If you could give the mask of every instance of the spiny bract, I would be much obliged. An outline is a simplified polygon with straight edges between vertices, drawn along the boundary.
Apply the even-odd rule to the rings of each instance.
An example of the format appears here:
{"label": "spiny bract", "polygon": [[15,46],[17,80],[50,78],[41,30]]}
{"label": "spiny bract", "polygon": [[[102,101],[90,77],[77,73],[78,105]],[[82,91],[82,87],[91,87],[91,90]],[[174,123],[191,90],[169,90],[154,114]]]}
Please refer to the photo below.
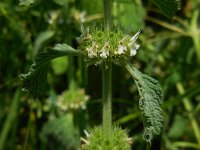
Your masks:
{"label": "spiny bract", "polygon": [[109,136],[105,136],[103,131],[102,127],[98,127],[94,128],[89,134],[86,130],[85,133],[88,139],[82,138],[81,137],[81,141],[85,143],[82,145],[82,149],[85,150],[131,150],[131,146],[132,140],[131,138],[128,138],[128,136],[126,132],[126,130],[122,130],[121,128],[114,126],[113,129],[112,134]]}

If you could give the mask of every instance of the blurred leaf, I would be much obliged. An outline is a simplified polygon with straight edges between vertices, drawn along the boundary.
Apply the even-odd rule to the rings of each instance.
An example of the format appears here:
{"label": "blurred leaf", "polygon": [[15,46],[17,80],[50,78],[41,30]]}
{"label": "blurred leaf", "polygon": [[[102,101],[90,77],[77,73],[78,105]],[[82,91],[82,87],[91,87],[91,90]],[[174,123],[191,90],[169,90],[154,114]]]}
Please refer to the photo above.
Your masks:
{"label": "blurred leaf", "polygon": [[62,6],[65,5],[67,5],[69,2],[69,0],[54,0],[55,3]]}
{"label": "blurred leaf", "polygon": [[165,15],[168,17],[170,17],[170,18],[175,16],[175,14],[179,9],[180,11],[181,4],[181,0],[153,0],[153,1],[160,9],[163,13]]}
{"label": "blurred leaf", "polygon": [[198,85],[194,87],[190,87],[185,93],[185,94],[174,97],[173,97],[164,103],[163,108],[171,108],[173,106],[180,104],[183,100],[183,99],[187,97],[187,98],[191,98],[199,93],[200,93],[200,85]]}
{"label": "blurred leaf", "polygon": [[54,31],[44,31],[40,33],[37,37],[34,43],[34,48],[33,53],[34,51],[34,56],[36,56],[36,55],[44,42],[53,37],[54,33]]}
{"label": "blurred leaf", "polygon": [[182,137],[188,124],[188,122],[187,118],[185,118],[180,115],[176,115],[172,126],[169,131],[168,136],[171,138],[178,138]]}
{"label": "blurred leaf", "polygon": [[116,123],[122,124],[127,122],[131,120],[133,121],[134,120],[139,117],[140,114],[137,112],[130,114],[123,117],[116,121]]}
{"label": "blurred leaf", "polygon": [[132,31],[136,31],[140,28],[143,28],[144,24],[143,20],[146,14],[146,12],[144,8],[140,3],[140,5],[135,3],[123,3],[117,2],[119,3],[114,3],[113,10],[113,14],[116,19],[116,25],[120,24],[123,27],[127,28]]}
{"label": "blurred leaf", "polygon": [[20,91],[21,90],[17,89],[14,96],[9,110],[7,116],[6,120],[4,121],[0,136],[0,150],[3,150],[6,144],[7,139],[9,132],[11,129],[11,128],[16,121],[16,118],[18,113],[18,109],[20,101]]}
{"label": "blurred leaf", "polygon": [[52,64],[52,67],[55,74],[58,75],[65,73],[68,67],[68,58],[62,57],[61,58],[57,58],[54,60],[53,60],[51,64]]}
{"label": "blurred leaf", "polygon": [[50,49],[47,50],[41,53],[35,58],[34,62],[31,66],[29,71],[27,74],[23,74],[20,76],[23,82],[23,89],[24,91],[28,91],[34,98],[41,96],[41,95],[44,91],[46,85],[46,81],[48,69],[48,67],[50,63],[50,61],[58,57],[69,55],[78,55],[78,51],[66,44],[56,44],[54,48]]}
{"label": "blurred leaf", "polygon": [[63,117],[54,119],[55,120],[49,121],[44,125],[44,126],[42,130],[41,137],[44,143],[45,141],[46,145],[46,148],[50,150],[68,150],[68,149],[72,150],[76,150],[79,148],[80,142],[78,132],[75,128],[73,124],[73,115],[69,113]]}
{"label": "blurred leaf", "polygon": [[163,116],[161,115],[161,111],[162,111],[160,106],[162,102],[163,98],[163,95],[161,87],[158,82],[158,81],[149,76],[145,74],[143,74],[129,63],[127,63],[126,67],[127,69],[133,77],[136,85],[139,91],[140,98],[139,101],[139,107],[142,111],[144,119],[144,124],[145,128],[143,137],[147,142],[151,143],[154,134],[160,134],[163,120]]}
{"label": "blurred leaf", "polygon": [[22,6],[29,6],[34,3],[35,3],[35,0],[20,0],[20,1],[19,5]]}
{"label": "blurred leaf", "polygon": [[77,55],[78,53],[79,52],[67,44],[56,44],[52,49],[54,50],[66,52],[69,54],[74,55],[74,54]]}
{"label": "blurred leaf", "polygon": [[77,7],[81,10],[85,11],[87,14],[85,15],[92,15],[98,13],[102,13],[103,11],[103,5],[102,1],[98,0],[92,0],[92,3],[91,0],[77,0],[77,5],[78,3]]}
{"label": "blurred leaf", "polygon": [[175,147],[177,147],[177,149],[181,147],[182,148],[189,148],[192,149],[190,148],[195,149],[200,149],[200,146],[197,144],[189,142],[182,141],[178,141],[171,144]]}

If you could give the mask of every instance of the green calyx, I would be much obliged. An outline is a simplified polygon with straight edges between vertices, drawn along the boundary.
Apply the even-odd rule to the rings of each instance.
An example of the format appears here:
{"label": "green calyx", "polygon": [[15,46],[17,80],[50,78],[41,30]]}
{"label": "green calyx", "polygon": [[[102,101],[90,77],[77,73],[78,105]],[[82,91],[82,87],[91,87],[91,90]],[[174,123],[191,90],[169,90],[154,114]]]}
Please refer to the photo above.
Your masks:
{"label": "green calyx", "polygon": [[85,132],[87,137],[87,139],[81,138],[82,142],[84,142],[84,144],[82,144],[82,149],[85,150],[131,150],[131,145],[132,141],[130,137],[129,139],[126,130],[122,130],[121,128],[114,126],[113,129],[111,136],[106,136],[103,134],[103,130],[102,127],[97,127],[93,129],[90,133]]}
{"label": "green calyx", "polygon": [[119,30],[115,30],[114,32],[110,31],[109,33],[106,33],[102,30],[97,29],[95,28],[91,29],[87,28],[87,30],[84,30],[82,35],[81,36],[77,38],[79,45],[78,50],[83,53],[84,59],[88,65],[95,64],[95,65],[99,65],[103,62],[109,63],[110,62],[117,64],[124,64],[130,57],[135,56],[140,45],[139,45],[135,43],[141,31],[140,30],[133,36],[126,35],[124,34]]}

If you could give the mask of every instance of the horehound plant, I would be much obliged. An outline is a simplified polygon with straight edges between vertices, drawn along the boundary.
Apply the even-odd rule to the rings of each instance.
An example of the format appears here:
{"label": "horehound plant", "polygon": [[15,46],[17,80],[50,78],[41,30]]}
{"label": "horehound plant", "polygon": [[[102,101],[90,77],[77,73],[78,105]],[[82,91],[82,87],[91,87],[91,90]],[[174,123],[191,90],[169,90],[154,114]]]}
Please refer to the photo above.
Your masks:
{"label": "horehound plant", "polygon": [[131,140],[128,136],[125,130],[123,130],[118,127],[112,125],[112,100],[111,87],[112,67],[112,63],[126,68],[131,75],[132,75],[139,92],[140,97],[139,102],[139,107],[142,112],[144,120],[144,132],[143,137],[147,142],[151,143],[154,134],[160,134],[161,130],[163,118],[161,114],[161,105],[163,97],[162,90],[158,82],[158,81],[147,75],[142,73],[131,64],[129,60],[136,55],[140,46],[136,42],[141,32],[140,29],[136,34],[132,36],[124,34],[120,29],[111,30],[111,13],[110,0],[104,0],[104,29],[92,28],[82,28],[82,35],[77,38],[79,45],[77,50],[66,44],[56,44],[55,47],[48,49],[37,56],[28,73],[21,75],[23,82],[23,90],[26,90],[35,97],[42,95],[46,83],[47,69],[51,61],[52,60],[58,57],[69,55],[83,57],[87,65],[93,65],[100,66],[102,70],[103,90],[102,96],[103,110],[103,126],[93,128],[89,133],[85,131],[87,138],[80,138],[84,143],[82,148],[87,150],[102,149],[107,150],[114,149],[119,150],[117,149],[127,150],[131,149]]}

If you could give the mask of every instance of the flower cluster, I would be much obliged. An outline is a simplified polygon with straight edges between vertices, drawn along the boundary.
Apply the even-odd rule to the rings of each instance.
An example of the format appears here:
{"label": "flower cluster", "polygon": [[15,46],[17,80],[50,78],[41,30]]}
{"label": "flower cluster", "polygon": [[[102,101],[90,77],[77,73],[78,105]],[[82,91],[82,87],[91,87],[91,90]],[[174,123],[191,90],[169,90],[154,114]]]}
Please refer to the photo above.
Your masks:
{"label": "flower cluster", "polygon": [[64,92],[59,96],[57,101],[56,104],[61,110],[66,111],[70,110],[85,109],[86,107],[86,103],[89,99],[89,96],[84,93],[86,92],[82,89],[78,89],[78,91],[77,89],[75,94],[74,91],[69,90]]}
{"label": "flower cluster", "polygon": [[79,44],[79,48],[78,49],[83,53],[85,60],[88,64],[93,64],[97,65],[102,63],[103,62],[113,62],[119,64],[120,64],[126,61],[131,57],[136,55],[140,45],[136,44],[136,40],[137,40],[141,32],[141,30],[140,30],[133,36],[125,35],[121,32],[120,31],[110,32],[109,34],[105,34],[104,31],[102,31],[95,29],[94,31],[90,31],[88,27],[87,29],[80,37],[76,38]]}

